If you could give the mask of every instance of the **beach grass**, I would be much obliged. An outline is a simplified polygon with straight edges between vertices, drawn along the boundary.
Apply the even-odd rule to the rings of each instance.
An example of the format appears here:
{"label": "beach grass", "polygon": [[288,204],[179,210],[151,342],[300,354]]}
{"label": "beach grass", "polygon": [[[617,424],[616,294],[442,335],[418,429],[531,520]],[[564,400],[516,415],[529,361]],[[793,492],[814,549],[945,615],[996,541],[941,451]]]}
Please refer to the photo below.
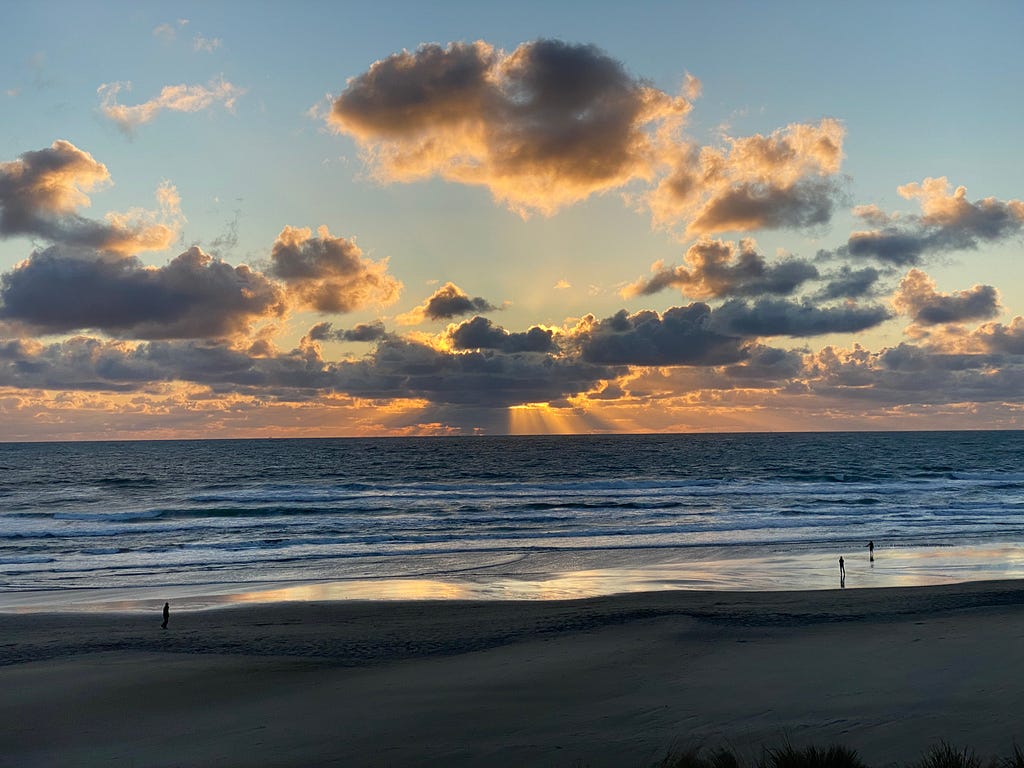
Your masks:
{"label": "beach grass", "polygon": [[[700,748],[693,748],[672,752],[656,764],[656,768],[871,768],[859,756],[856,750],[839,745],[795,747],[787,743],[777,748],[764,748],[759,759],[745,762],[735,751],[723,748],[707,751]],[[945,741],[931,747],[918,761],[907,764],[904,768],[1024,768],[1024,752],[1015,743],[1012,755],[983,760],[969,747],[957,747]]]}

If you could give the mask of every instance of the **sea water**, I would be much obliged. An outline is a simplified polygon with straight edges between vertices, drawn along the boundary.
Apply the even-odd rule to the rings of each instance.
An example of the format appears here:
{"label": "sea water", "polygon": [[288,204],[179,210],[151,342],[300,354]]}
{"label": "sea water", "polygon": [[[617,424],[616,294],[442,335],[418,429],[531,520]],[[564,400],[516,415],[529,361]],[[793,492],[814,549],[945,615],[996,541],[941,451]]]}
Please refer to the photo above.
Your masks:
{"label": "sea water", "polygon": [[[904,432],[896,433],[833,433],[178,441],[0,444],[0,609],[129,605],[168,599],[196,607],[243,600],[380,598],[568,598],[644,589],[798,589],[839,587],[838,556],[844,556],[847,588],[1024,577],[1024,433],[1020,432]],[[874,541],[874,561],[865,545]]]}

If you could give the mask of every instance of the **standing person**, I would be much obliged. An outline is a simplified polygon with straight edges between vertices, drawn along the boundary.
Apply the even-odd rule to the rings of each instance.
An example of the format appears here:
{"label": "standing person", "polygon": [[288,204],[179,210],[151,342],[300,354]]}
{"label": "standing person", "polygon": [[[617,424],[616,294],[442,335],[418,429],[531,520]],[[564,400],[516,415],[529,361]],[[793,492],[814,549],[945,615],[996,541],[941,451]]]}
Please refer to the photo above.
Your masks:
{"label": "standing person", "polygon": [[845,569],[845,563],[844,559],[841,555],[839,558],[839,566],[841,578],[841,581],[845,581],[846,572]]}
{"label": "standing person", "polygon": [[169,603],[165,602],[162,613],[163,619],[162,626],[161,624],[162,629],[166,629],[168,625],[169,617]]}
{"label": "standing person", "polygon": [[868,542],[869,558],[870,562],[874,561],[873,553],[874,547],[873,540]]}

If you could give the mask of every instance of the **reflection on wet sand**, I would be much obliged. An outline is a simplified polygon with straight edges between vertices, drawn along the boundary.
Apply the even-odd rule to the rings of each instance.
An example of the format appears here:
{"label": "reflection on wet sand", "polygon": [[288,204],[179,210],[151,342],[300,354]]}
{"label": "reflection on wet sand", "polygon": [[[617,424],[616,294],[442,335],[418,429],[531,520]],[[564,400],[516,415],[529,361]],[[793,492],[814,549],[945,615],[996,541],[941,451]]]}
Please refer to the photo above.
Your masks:
{"label": "reflection on wet sand", "polygon": [[[744,558],[699,559],[693,550],[675,550],[656,553],[637,563],[637,555],[626,552],[577,554],[567,561],[563,552],[541,552],[529,557],[427,578],[421,576],[347,577],[289,583],[229,583],[103,590],[0,591],[0,611],[17,612],[72,610],[118,612],[158,611],[166,600],[185,611],[239,604],[349,600],[566,600],[622,593],[671,590],[706,591],[782,591],[839,589],[835,578],[836,554],[797,552],[787,549],[761,556]],[[1014,545],[919,548],[876,548],[874,563],[867,554],[845,557],[845,589],[921,586],[978,581],[1024,578],[1024,546]]]}

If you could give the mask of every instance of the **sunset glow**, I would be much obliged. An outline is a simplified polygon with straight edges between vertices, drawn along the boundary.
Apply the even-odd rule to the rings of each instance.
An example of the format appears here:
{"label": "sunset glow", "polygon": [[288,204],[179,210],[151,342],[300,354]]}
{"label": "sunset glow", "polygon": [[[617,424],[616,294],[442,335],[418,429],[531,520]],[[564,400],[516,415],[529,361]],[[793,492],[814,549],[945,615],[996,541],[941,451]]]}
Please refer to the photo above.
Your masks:
{"label": "sunset glow", "polygon": [[528,3],[502,9],[451,2],[433,16],[410,2],[367,8],[300,3],[284,18],[266,3],[149,5],[44,2],[8,8],[0,94],[5,129],[0,136],[0,440],[907,429],[1024,428],[1024,202],[1019,157],[1024,10],[1015,3],[909,3],[818,11],[810,4],[716,6],[600,3],[581,19],[570,4]]}

